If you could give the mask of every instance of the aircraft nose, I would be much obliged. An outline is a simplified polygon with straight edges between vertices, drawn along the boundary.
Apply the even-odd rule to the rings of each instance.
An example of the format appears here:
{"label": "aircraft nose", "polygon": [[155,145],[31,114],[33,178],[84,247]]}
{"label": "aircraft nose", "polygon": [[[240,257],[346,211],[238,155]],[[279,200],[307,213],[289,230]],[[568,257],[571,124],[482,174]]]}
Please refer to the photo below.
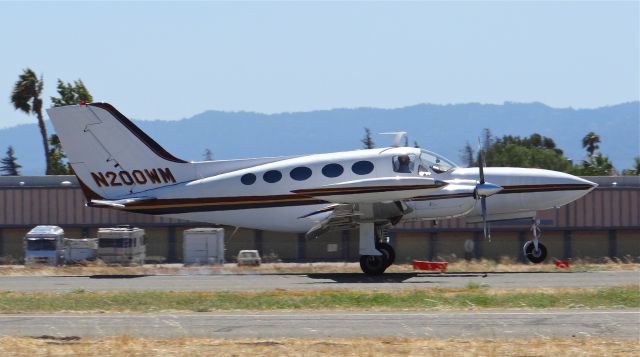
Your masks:
{"label": "aircraft nose", "polygon": [[596,183],[580,177],[568,174],[568,175],[573,184],[582,186],[585,188],[582,188],[588,192],[589,192],[598,187],[598,184]]}

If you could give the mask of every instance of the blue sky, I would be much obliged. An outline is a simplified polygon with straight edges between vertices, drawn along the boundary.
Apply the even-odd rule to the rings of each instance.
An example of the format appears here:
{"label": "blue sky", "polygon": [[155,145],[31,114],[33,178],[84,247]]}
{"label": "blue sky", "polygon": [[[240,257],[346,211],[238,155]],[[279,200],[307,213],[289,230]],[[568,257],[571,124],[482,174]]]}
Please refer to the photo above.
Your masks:
{"label": "blue sky", "polygon": [[45,99],[54,94],[57,77],[67,81],[82,78],[97,100],[110,102],[130,117],[148,119],[181,119],[209,109],[236,111],[241,110],[264,112],[303,111],[341,107],[398,107],[420,103],[490,103],[538,101],[556,107],[590,108],[640,99],[640,2],[471,2],[344,3],[286,2],[187,3],[183,2],[0,3],[0,45],[1,51],[0,92],[0,127],[35,122],[32,118],[13,110],[8,97],[21,69],[30,67],[45,77]]}

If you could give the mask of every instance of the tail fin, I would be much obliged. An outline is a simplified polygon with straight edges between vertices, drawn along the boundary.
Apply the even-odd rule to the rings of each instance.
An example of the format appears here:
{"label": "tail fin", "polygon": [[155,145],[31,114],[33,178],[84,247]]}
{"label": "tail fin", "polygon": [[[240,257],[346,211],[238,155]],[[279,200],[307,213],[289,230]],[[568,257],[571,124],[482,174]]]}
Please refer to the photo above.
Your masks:
{"label": "tail fin", "polygon": [[143,191],[171,184],[192,180],[196,177],[194,165],[179,159],[169,153],[111,105],[106,103],[94,103],[86,105],[76,105],[52,108],[47,111],[77,177],[82,182],[84,191],[92,193],[93,199],[97,197],[111,199],[127,196]]}

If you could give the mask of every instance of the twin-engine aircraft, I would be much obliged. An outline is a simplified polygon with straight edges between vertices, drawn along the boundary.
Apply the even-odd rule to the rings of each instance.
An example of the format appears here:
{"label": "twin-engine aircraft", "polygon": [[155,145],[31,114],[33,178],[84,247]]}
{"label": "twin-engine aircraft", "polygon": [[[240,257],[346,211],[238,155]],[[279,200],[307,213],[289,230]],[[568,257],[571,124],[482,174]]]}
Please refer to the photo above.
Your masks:
{"label": "twin-engine aircraft", "polygon": [[311,239],[329,231],[359,228],[359,252],[362,271],[370,275],[381,275],[395,260],[394,250],[384,235],[385,227],[403,222],[422,220],[440,220],[464,216],[468,222],[483,222],[485,236],[489,236],[489,222],[514,219],[532,219],[533,238],[524,245],[525,256],[533,263],[543,262],[547,255],[545,246],[539,242],[539,229],[535,219],[536,211],[562,206],[582,197],[596,187],[595,183],[564,173],[539,169],[495,167],[461,168],[438,154],[417,148],[395,147],[300,156],[190,162],[179,159],[169,153],[107,102],[50,108],[48,113],[87,199],[87,205],[208,223],[277,231],[303,232]]}

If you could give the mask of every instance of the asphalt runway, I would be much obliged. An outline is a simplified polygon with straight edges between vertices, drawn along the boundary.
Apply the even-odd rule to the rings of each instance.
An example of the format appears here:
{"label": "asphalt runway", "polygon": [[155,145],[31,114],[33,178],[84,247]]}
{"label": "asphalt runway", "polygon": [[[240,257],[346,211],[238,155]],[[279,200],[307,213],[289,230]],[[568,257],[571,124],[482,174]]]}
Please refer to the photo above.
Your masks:
{"label": "asphalt runway", "polygon": [[640,334],[640,311],[612,310],[576,310],[502,311],[491,310],[486,312],[472,311],[438,312],[344,312],[310,313],[306,312],[228,313],[141,314],[137,313],[99,314],[24,314],[0,315],[0,336],[47,336],[66,337],[72,336],[87,337],[116,336],[122,335],[162,338],[199,337],[228,338],[278,338],[282,337],[307,338],[382,336],[449,338],[524,338],[547,337],[608,337],[637,339]]}
{"label": "asphalt runway", "polygon": [[152,290],[175,291],[239,291],[285,289],[291,290],[329,289],[388,290],[435,288],[461,288],[471,283],[492,288],[591,288],[627,285],[640,285],[640,271],[604,271],[598,272],[507,273],[458,273],[436,274],[414,273],[389,273],[379,277],[370,277],[363,274],[347,273],[281,274],[219,274],[197,275],[125,275],[65,276],[0,276],[0,291],[68,291],[82,289],[89,291],[133,291]]}

